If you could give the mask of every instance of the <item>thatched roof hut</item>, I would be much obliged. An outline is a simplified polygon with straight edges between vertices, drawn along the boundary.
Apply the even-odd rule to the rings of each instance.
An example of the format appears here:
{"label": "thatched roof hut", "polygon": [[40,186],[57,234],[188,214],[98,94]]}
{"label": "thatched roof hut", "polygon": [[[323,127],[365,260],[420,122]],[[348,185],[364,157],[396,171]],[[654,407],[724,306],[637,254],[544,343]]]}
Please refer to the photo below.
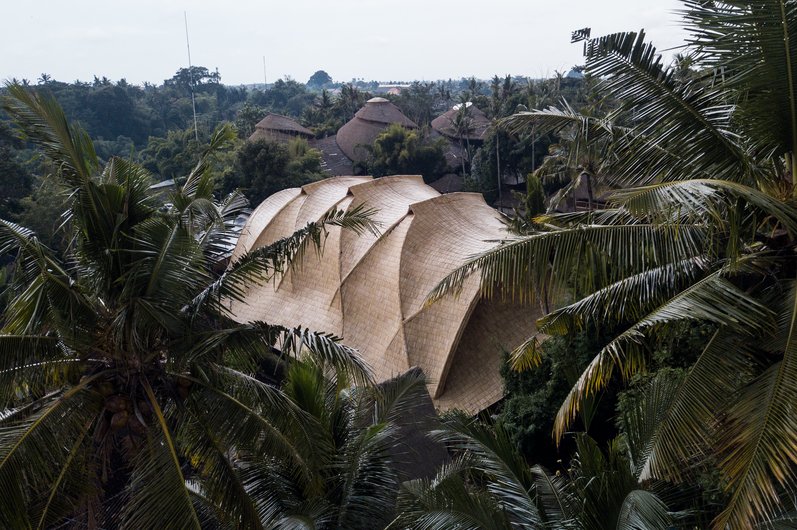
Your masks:
{"label": "thatched roof hut", "polygon": [[267,114],[261,121],[256,124],[254,133],[248,139],[252,141],[263,138],[271,140],[287,142],[297,137],[302,137],[308,139],[314,138],[314,133],[294,120],[288,117],[276,114]]}
{"label": "thatched roof hut", "polygon": [[337,143],[343,153],[354,162],[361,162],[366,160],[367,152],[360,146],[371,145],[377,137],[392,124],[397,123],[408,129],[416,129],[417,125],[403,114],[399,108],[384,98],[375,97],[367,101],[352,119],[341,127],[337,133],[336,138]]}
{"label": "thatched roof hut", "polygon": [[[432,128],[443,136],[456,140],[482,141],[486,131],[490,124],[490,121],[484,113],[474,105],[468,102],[463,105],[458,104],[433,120],[431,123]],[[470,121],[470,126],[468,131],[458,130],[457,123],[457,118],[462,112]]]}
{"label": "thatched roof hut", "polygon": [[250,287],[245,302],[230,305],[232,317],[241,322],[260,320],[288,326],[300,325],[342,336],[345,343],[358,349],[381,382],[417,366],[426,373],[430,394],[436,407],[443,410],[458,408],[473,412],[482,410],[502,398],[503,386],[499,371],[503,350],[512,350],[534,332],[536,309],[480,298],[478,274],[467,280],[459,296],[449,296],[427,307],[424,303],[429,292],[438,282],[466,259],[495,245],[493,241],[508,235],[499,214],[485,203],[481,194],[457,193],[442,195],[424,183],[421,176],[398,176],[375,179],[371,177],[337,177],[278,192],[265,200],[251,215],[231,259],[268,244],[319,218],[333,208],[345,210],[363,204],[376,210],[374,218],[381,226],[381,235],[361,235],[331,227],[322,255],[306,252],[299,267],[292,268],[276,283]]}

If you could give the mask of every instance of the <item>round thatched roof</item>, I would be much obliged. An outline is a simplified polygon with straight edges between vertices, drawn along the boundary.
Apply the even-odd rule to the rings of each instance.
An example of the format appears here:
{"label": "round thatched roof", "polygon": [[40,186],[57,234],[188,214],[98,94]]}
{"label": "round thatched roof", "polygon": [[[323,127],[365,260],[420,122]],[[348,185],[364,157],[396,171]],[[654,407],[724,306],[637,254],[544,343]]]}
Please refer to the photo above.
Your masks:
{"label": "round thatched roof", "polygon": [[256,124],[254,133],[249,139],[254,139],[257,137],[268,136],[269,132],[286,133],[295,136],[302,136],[308,138],[314,138],[314,133],[291,118],[276,114],[269,114]]}
{"label": "round thatched roof", "polygon": [[286,236],[334,208],[345,210],[361,204],[376,209],[374,220],[381,224],[381,235],[362,235],[332,227],[321,257],[316,252],[306,252],[299,267],[291,268],[279,282],[250,287],[245,304],[233,303],[230,311],[237,321],[261,320],[288,326],[300,325],[342,336],[345,343],[358,349],[380,382],[416,366],[425,372],[436,408],[444,409],[458,408],[477,413],[500,399],[503,391],[499,370],[503,349],[512,350],[533,333],[535,314],[531,308],[479,299],[479,277],[469,278],[459,296],[449,296],[426,308],[424,303],[428,293],[439,281],[470,256],[494,246],[493,240],[508,236],[498,213],[487,205],[480,194],[456,193],[441,195],[417,176],[397,176],[374,179],[370,177],[338,177],[279,192],[266,199],[252,214],[239,239],[231,260]]}
{"label": "round thatched roof", "polygon": [[367,151],[361,148],[362,145],[371,145],[378,136],[393,123],[397,123],[406,128],[414,129],[418,126],[403,114],[400,109],[386,99],[380,97],[376,97],[367,101],[365,105],[358,111],[352,119],[341,127],[337,133],[336,140],[339,147],[348,158],[356,162],[363,162],[367,157]]}
{"label": "round thatched roof", "polygon": [[[431,123],[433,129],[443,135],[453,139],[467,139],[476,141],[483,140],[486,131],[490,124],[489,120],[483,112],[474,105],[469,102],[464,107],[460,104],[456,105],[443,114],[434,119]],[[463,111],[471,121],[469,134],[463,134],[457,130],[456,124],[457,116]]]}

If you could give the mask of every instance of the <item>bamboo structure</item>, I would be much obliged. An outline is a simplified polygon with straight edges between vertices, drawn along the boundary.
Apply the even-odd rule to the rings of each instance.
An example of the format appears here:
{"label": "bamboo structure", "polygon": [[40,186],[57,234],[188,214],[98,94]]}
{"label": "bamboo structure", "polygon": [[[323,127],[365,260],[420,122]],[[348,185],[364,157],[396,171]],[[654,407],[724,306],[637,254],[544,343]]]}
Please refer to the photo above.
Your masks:
{"label": "bamboo structure", "polygon": [[477,413],[499,400],[504,392],[499,370],[503,351],[511,351],[533,333],[538,310],[498,300],[481,300],[478,275],[470,278],[458,296],[449,296],[427,307],[424,300],[437,283],[469,257],[495,245],[495,240],[508,236],[500,215],[486,204],[480,194],[458,193],[443,195],[424,183],[421,176],[396,176],[377,179],[368,176],[330,178],[298,188],[282,190],[266,199],[252,214],[239,239],[231,260],[261,246],[267,245],[320,218],[332,208],[347,209],[363,204],[376,210],[374,218],[381,226],[380,236],[332,228],[321,253],[307,252],[300,263],[275,282],[250,287],[245,303],[230,305],[231,315],[240,322],[259,320],[290,326],[301,325],[341,336],[346,344],[358,349],[373,371],[378,381],[385,381],[413,367],[420,367],[427,376],[429,392],[437,409],[446,410],[455,408]]}

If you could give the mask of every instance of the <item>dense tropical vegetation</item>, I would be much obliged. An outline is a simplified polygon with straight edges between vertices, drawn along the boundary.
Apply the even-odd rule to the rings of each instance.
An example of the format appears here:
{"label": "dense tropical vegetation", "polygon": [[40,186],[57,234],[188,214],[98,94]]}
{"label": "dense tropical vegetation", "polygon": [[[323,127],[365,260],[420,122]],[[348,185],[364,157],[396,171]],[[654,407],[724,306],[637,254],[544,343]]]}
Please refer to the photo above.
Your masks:
{"label": "dense tropical vegetation", "polygon": [[[322,248],[328,226],[376,231],[367,210],[333,211],[289,237],[226,265],[238,214],[277,190],[324,178],[319,153],[306,142],[244,141],[267,111],[294,117],[320,137],[336,132],[371,96],[376,83],[336,83],[321,69],[304,84],[285,78],[264,90],[224,87],[218,72],[181,69],[161,86],[137,87],[101,78],[91,83],[60,83],[43,74],[36,87],[8,84],[0,130],[0,166],[5,184],[0,202],[0,308],[0,526],[11,528],[284,528],[551,529],[790,528],[796,527],[797,395],[797,2],[793,0],[722,1],[684,0],[683,21],[692,37],[669,65],[641,32],[620,33],[586,41],[584,69],[542,81],[507,77],[413,84],[391,98],[421,129],[388,128],[371,147],[366,170],[378,176],[399,173],[443,174],[443,144],[428,135],[430,120],[456,103],[473,102],[493,122],[482,142],[460,146],[468,153],[459,166],[467,188],[493,197],[512,187],[525,189],[508,224],[514,235],[464,264],[429,294],[429,303],[456,293],[468,276],[480,275],[485,296],[504,296],[544,309],[537,335],[506,357],[506,399],[479,418],[451,412],[430,427],[429,438],[446,447],[451,458],[424,479],[402,469],[404,426],[426,399],[423,375],[413,372],[376,386],[358,355],[331,336],[310,330],[231,320],[224,301],[242,298],[248,284],[279,275],[309,247]],[[189,99],[194,89],[200,118],[195,129]],[[174,182],[159,192],[149,187],[162,179]],[[468,131],[466,109],[456,126]]]}
{"label": "dense tropical vegetation", "polygon": [[[456,288],[468,274],[480,273],[487,293],[496,289],[527,300],[565,301],[539,321],[539,333],[559,335],[608,324],[618,331],[597,351],[561,404],[553,427],[556,440],[560,442],[591,403],[622,380],[637,385],[636,405],[623,409],[624,435],[642,479],[688,484],[697,482],[702,474],[716,471],[723,502],[712,523],[712,528],[749,528],[791,513],[797,454],[795,432],[797,315],[794,255],[797,224],[795,145],[797,125],[794,61],[797,57],[797,2],[708,2],[685,0],[684,21],[692,36],[688,48],[690,68],[686,76],[679,63],[667,67],[642,32],[613,34],[587,43],[585,72],[601,80],[599,88],[617,103],[608,114],[580,114],[567,107],[519,113],[504,122],[510,131],[553,131],[600,158],[570,163],[612,189],[607,209],[537,217],[533,230],[475,258],[441,284],[434,297]],[[687,322],[697,323],[710,328],[697,359],[675,378],[650,373],[652,357],[666,332]],[[534,337],[511,357],[516,368],[543,362]]]}
{"label": "dense tropical vegetation", "polygon": [[[202,528],[209,520],[236,527],[256,527],[274,514],[273,498],[257,501],[258,482],[274,477],[246,479],[245,455],[281,459],[298,481],[296,494],[315,491],[321,446],[312,412],[297,391],[302,372],[291,359],[332,375],[334,382],[368,383],[370,374],[357,355],[330,336],[300,328],[289,329],[262,322],[235,323],[224,310],[224,299],[240,299],[248,283],[277,275],[310,245],[321,245],[327,225],[360,230],[374,229],[365,211],[331,212],[287,238],[245,256],[218,274],[219,261],[229,250],[233,218],[246,203],[238,192],[216,201],[208,161],[211,154],[234,135],[228,127],[219,128],[193,170],[166,201],[149,191],[151,177],[143,167],[115,156],[102,166],[86,132],[69,123],[53,99],[12,84],[4,108],[53,164],[51,176],[70,192],[63,218],[67,243],[62,256],[45,246],[30,229],[0,219],[0,252],[14,258],[0,338],[0,521],[4,528],[48,528],[58,525],[115,528]],[[287,363],[290,371],[287,393],[260,373]],[[348,458],[359,457],[387,442],[351,431],[347,436],[372,443],[370,448],[354,447]],[[380,405],[380,421],[388,421],[392,404]],[[318,449],[302,455],[301,443]]]}

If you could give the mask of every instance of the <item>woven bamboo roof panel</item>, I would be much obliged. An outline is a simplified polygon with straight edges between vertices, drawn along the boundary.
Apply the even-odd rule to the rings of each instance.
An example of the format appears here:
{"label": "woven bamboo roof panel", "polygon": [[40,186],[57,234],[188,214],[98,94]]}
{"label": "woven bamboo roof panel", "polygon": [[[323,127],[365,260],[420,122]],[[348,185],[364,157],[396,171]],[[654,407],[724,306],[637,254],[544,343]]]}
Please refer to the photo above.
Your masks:
{"label": "woven bamboo roof panel", "polygon": [[356,113],[354,117],[340,128],[336,135],[336,142],[342,152],[352,161],[361,162],[367,160],[368,152],[361,146],[370,146],[378,136],[392,124],[397,123],[406,128],[414,129],[418,126],[403,114],[398,107],[383,98],[372,98]]}
{"label": "woven bamboo roof panel", "polygon": [[458,131],[456,125],[457,116],[460,112],[460,106],[458,105],[434,119],[431,123],[432,128],[439,133],[452,139],[466,139],[474,141],[479,141],[483,140],[486,131],[490,124],[489,120],[483,112],[474,105],[468,105],[466,111],[470,121],[470,129],[467,134],[462,131]]}
{"label": "woven bamboo roof panel", "polygon": [[231,313],[237,321],[261,320],[288,326],[300,325],[340,335],[346,344],[358,349],[379,381],[385,381],[417,365],[427,376],[429,391],[437,407],[444,410],[457,408],[472,412],[481,411],[502,397],[503,387],[499,372],[502,350],[512,350],[533,332],[537,312],[528,307],[519,308],[503,302],[480,300],[477,276],[467,280],[461,295],[447,297],[425,308],[426,295],[440,280],[470,256],[493,246],[492,241],[508,235],[498,213],[487,205],[479,194],[461,193],[441,195],[417,176],[397,176],[374,179],[370,177],[336,177],[272,195],[254,211],[233,253],[233,260],[260,246],[267,245],[311,221],[317,220],[332,208],[347,209],[363,204],[377,210],[373,218],[381,224],[381,234],[358,235],[332,227],[321,254],[311,251],[278,281],[248,288],[246,303],[231,304]]}

